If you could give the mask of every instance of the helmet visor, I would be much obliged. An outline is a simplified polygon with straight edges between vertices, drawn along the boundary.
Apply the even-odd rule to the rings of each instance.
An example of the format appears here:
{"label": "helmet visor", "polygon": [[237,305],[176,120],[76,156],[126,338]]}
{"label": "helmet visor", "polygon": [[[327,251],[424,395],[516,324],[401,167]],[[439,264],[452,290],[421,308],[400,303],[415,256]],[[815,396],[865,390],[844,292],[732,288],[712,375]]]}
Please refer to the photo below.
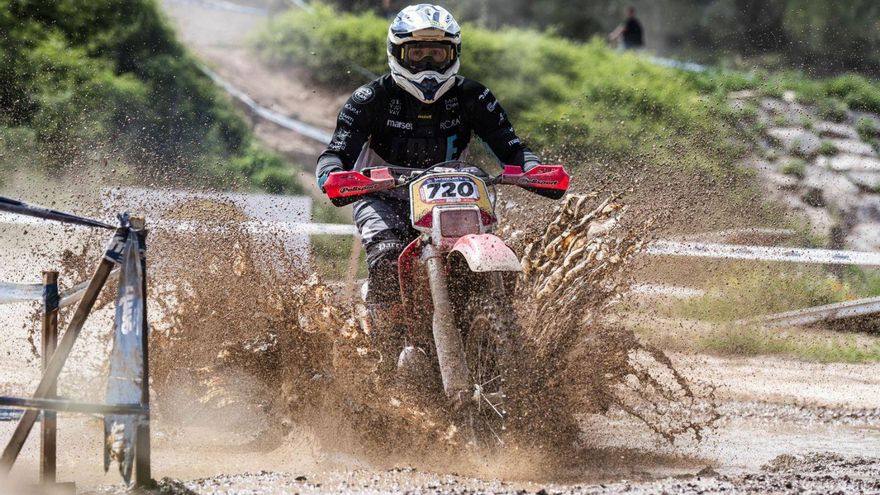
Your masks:
{"label": "helmet visor", "polygon": [[453,45],[449,43],[435,42],[415,42],[403,44],[402,49],[401,58],[404,65],[409,68],[412,72],[418,72],[426,70],[442,71],[448,68],[453,62],[455,58],[455,53]]}

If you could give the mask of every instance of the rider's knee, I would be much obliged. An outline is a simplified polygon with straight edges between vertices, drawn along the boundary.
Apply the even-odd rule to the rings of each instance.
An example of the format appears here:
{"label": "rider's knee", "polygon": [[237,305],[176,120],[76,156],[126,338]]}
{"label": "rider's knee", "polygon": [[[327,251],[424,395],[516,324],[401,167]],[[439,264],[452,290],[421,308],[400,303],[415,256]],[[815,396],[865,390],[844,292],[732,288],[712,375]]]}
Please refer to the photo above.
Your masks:
{"label": "rider's knee", "polygon": [[369,278],[367,296],[367,303],[392,304],[400,301],[400,292],[398,280],[397,261],[405,246],[404,242],[397,240],[383,240],[366,247]]}

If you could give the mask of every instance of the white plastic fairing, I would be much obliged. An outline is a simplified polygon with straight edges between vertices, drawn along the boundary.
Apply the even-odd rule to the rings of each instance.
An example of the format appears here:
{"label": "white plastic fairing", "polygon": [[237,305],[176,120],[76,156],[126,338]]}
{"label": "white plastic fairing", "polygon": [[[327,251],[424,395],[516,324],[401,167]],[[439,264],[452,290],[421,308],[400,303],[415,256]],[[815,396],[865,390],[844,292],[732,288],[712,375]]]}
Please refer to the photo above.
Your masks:
{"label": "white plastic fairing", "polygon": [[456,242],[451,251],[462,255],[465,259],[470,270],[474,272],[515,272],[522,271],[522,267],[515,253],[497,236],[490,234],[480,234],[478,235],[468,235],[461,238]]}

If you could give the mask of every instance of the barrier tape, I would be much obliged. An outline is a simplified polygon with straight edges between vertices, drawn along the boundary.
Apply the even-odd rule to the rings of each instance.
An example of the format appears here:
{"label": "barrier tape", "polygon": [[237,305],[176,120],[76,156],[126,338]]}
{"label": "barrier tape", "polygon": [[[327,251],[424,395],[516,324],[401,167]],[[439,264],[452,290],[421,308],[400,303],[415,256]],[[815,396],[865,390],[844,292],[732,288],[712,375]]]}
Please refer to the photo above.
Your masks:
{"label": "barrier tape", "polygon": [[257,103],[246,94],[218,75],[205,66],[200,66],[200,69],[214,82],[232,96],[240,101],[244,104],[255,114],[286,129],[293,131],[318,142],[325,145],[329,144],[332,138],[332,133],[327,132],[316,127],[283,115],[262,106]]}
{"label": "barrier tape", "polygon": [[24,302],[34,301],[42,299],[43,288],[43,284],[17,284],[0,282],[0,304],[4,304]]}
{"label": "barrier tape", "polygon": [[659,240],[650,244],[645,251],[648,255],[661,256],[677,256],[760,261],[790,262],[828,264],[845,264],[869,266],[880,266],[880,253],[836,250],[757,246],[733,245],[706,243],[676,242]]}
{"label": "barrier tape", "polygon": [[[36,301],[43,300],[43,284],[16,284],[0,282],[0,304],[6,304]],[[85,281],[70,288],[59,295],[56,303],[58,309],[62,309],[78,302],[83,296],[88,285],[89,281]],[[113,281],[119,276],[119,269],[115,268],[108,277],[108,282]]]}

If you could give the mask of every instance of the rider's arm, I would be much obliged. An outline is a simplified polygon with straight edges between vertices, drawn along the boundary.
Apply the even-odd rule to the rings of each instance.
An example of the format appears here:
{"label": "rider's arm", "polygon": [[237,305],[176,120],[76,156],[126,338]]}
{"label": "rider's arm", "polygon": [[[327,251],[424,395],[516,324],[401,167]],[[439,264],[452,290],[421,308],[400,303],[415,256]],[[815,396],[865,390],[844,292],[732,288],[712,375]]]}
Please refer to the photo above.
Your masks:
{"label": "rider's arm", "polygon": [[538,157],[530,150],[525,145],[516,134],[510,121],[498,101],[488,88],[474,81],[465,80],[463,91],[466,102],[466,108],[470,115],[474,131],[488,146],[499,160],[506,165],[517,165],[527,170],[540,163]]}
{"label": "rider's arm", "polygon": [[376,94],[377,86],[371,83],[360,88],[351,96],[340,111],[337,117],[337,124],[331,142],[318,159],[316,173],[320,187],[322,184],[321,178],[334,171],[352,169],[359,155],[371,132],[371,119],[375,114],[373,108],[378,98]]}

